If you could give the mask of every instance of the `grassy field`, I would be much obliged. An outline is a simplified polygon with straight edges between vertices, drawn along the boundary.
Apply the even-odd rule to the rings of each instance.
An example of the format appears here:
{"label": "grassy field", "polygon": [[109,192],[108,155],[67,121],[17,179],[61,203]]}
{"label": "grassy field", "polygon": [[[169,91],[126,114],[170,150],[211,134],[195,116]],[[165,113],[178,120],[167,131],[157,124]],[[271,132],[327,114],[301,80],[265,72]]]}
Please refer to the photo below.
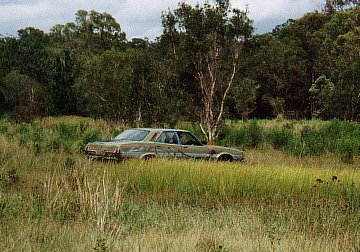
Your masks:
{"label": "grassy field", "polygon": [[242,163],[223,163],[202,161],[157,159],[148,161],[132,160],[121,163],[88,161],[82,152],[83,145],[92,138],[105,139],[122,130],[122,126],[111,126],[105,122],[73,117],[45,119],[31,124],[17,124],[4,122],[0,124],[0,251],[291,251],[360,251],[360,164],[358,155],[354,155],[352,162],[346,163],[330,152],[319,155],[293,155],[282,150],[264,146],[246,149],[246,161]]}

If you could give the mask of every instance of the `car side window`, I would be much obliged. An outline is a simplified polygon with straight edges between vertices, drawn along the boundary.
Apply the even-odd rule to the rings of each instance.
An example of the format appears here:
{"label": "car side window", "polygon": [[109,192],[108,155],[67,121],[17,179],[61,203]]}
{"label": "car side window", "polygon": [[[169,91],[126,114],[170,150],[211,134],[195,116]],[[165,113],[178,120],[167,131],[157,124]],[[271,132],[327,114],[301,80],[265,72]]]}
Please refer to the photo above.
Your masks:
{"label": "car side window", "polygon": [[192,135],[190,133],[186,132],[178,132],[179,140],[180,138],[181,145],[189,145],[202,146],[201,142]]}
{"label": "car side window", "polygon": [[162,132],[156,141],[157,142],[171,144],[178,144],[178,140],[175,132]]}

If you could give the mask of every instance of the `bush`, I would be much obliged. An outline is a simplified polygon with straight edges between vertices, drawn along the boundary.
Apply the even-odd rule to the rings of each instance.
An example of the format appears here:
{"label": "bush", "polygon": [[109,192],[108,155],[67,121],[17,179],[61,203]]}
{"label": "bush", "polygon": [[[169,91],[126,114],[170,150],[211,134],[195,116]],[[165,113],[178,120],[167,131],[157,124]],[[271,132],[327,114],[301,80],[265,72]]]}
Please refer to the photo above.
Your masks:
{"label": "bush", "polygon": [[94,141],[99,140],[100,136],[100,130],[98,129],[94,130],[91,130],[86,132],[82,134],[81,139],[78,143],[78,149],[80,152],[83,151],[87,143],[90,142]]}
{"label": "bush", "polygon": [[252,120],[249,122],[249,126],[247,127],[247,131],[246,133],[247,137],[250,141],[248,145],[248,147],[256,148],[260,146],[262,144],[263,140],[263,136],[264,134],[262,129],[258,124],[257,120]]}
{"label": "bush", "polygon": [[327,150],[326,138],[322,131],[310,128],[309,126],[306,126],[301,133],[301,140],[303,144],[304,150],[304,154],[314,155],[318,155],[325,154]]}
{"label": "bush", "polygon": [[4,114],[0,116],[0,121],[11,123],[15,123],[15,120],[11,114],[7,113]]}
{"label": "bush", "polygon": [[246,128],[234,129],[227,127],[225,127],[219,136],[220,145],[221,144],[227,146],[239,147],[242,148],[250,145],[250,141],[249,137],[247,133],[247,129]]}
{"label": "bush", "polygon": [[268,135],[269,142],[270,142],[274,149],[288,149],[290,144],[291,143],[292,143],[294,137],[292,132],[288,129],[281,129],[283,130],[278,130],[270,131],[270,133]]}
{"label": "bush", "polygon": [[58,135],[63,139],[75,140],[77,138],[78,134],[78,126],[76,125],[71,125],[63,123],[59,123],[61,124],[56,125],[55,130]]}
{"label": "bush", "polygon": [[8,126],[6,125],[0,125],[0,134],[6,134],[8,131]]}
{"label": "bush", "polygon": [[336,142],[337,147],[337,151],[339,154],[342,161],[346,163],[353,163],[354,161],[354,156],[358,154],[359,154],[359,152],[360,144],[358,139],[349,137],[343,137]]}

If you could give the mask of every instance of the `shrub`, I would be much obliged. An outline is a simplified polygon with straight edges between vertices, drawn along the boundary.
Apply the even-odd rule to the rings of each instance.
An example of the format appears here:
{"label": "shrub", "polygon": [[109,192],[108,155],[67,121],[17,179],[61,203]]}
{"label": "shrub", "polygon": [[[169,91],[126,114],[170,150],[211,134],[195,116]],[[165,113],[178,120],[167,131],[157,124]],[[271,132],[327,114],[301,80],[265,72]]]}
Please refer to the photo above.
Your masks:
{"label": "shrub", "polygon": [[8,131],[8,126],[6,125],[0,125],[0,134],[6,134]]}
{"label": "shrub", "polygon": [[250,141],[248,147],[256,148],[260,146],[262,144],[263,140],[263,136],[264,134],[262,129],[258,124],[257,120],[251,120],[248,125],[246,134]]}
{"label": "shrub", "polygon": [[249,136],[247,133],[247,129],[245,128],[235,129],[227,127],[225,127],[219,136],[219,141],[221,145],[237,147],[241,147],[242,148],[250,145],[250,141]]}
{"label": "shrub", "polygon": [[61,124],[56,125],[55,130],[58,135],[63,139],[69,139],[73,140],[77,138],[78,134],[77,132],[78,128],[78,126],[76,125],[71,125],[63,123],[59,123]]}
{"label": "shrub", "polygon": [[98,129],[94,129],[96,130],[91,130],[86,132],[82,134],[81,139],[82,140],[78,142],[78,147],[79,151],[85,150],[84,149],[85,147],[88,142],[90,142],[94,141],[99,140],[100,136],[100,130]]}
{"label": "shrub", "polygon": [[0,121],[11,123],[15,123],[15,120],[11,114],[7,113],[4,114],[0,116]]}
{"label": "shrub", "polygon": [[343,137],[336,142],[338,152],[342,161],[346,163],[353,163],[355,154],[356,155],[359,154],[360,143],[359,143],[358,139],[349,137]]}
{"label": "shrub", "polygon": [[322,131],[310,128],[309,126],[305,126],[302,132],[301,133],[301,139],[303,144],[304,150],[304,154],[315,155],[320,155],[326,153],[327,148],[326,147],[326,141],[325,136]]}
{"label": "shrub", "polygon": [[268,138],[272,146],[276,149],[283,149],[288,148],[294,137],[292,132],[290,130],[286,129],[281,129],[283,130],[278,130],[270,131],[269,135],[268,133]]}

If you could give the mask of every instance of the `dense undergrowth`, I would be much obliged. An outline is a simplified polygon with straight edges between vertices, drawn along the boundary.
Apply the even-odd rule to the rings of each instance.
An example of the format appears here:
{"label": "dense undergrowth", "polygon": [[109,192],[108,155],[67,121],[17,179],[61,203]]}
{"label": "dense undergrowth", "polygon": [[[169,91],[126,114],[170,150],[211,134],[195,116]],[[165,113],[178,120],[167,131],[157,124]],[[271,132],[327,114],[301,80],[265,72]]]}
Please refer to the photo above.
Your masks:
{"label": "dense undergrowth", "polygon": [[[318,156],[330,153],[334,155],[346,163],[353,163],[355,157],[360,155],[360,125],[356,123],[351,123],[338,120],[326,121],[298,121],[284,120],[280,121],[260,120],[251,120],[247,123],[236,121],[227,121],[222,132],[216,141],[218,144],[246,149],[277,149],[300,157],[308,155]],[[14,141],[27,148],[31,149],[36,153],[56,152],[60,150],[70,153],[82,153],[87,142],[97,140],[109,140],[128,126],[85,118],[73,117],[65,117],[61,118],[51,118],[35,121],[31,123],[14,124],[0,119],[0,134],[6,137],[10,141]],[[201,131],[197,124],[186,122],[180,122],[175,127],[189,130],[195,133],[198,137],[202,137]]]}
{"label": "dense undergrowth", "polygon": [[[353,154],[351,162],[344,163],[338,148],[342,136],[349,134],[358,134],[358,126],[337,121],[327,122],[291,122],[253,121],[247,124],[228,122],[226,130],[218,140],[229,145],[243,146],[246,150],[246,161],[242,163],[226,163],[159,159],[148,161],[130,160],[122,163],[102,162],[91,162],[84,157],[83,150],[84,144],[88,141],[99,139],[109,139],[124,128],[96,120],[69,117],[65,118],[50,118],[28,124],[1,123],[0,132],[0,251],[256,251],[358,251],[360,247],[360,168],[357,149]],[[303,136],[302,154],[289,151],[285,141],[276,139],[276,131],[288,133],[291,139]],[[321,132],[326,141],[322,148],[326,151],[313,153],[308,150],[311,140],[309,132]],[[182,123],[179,127],[198,132],[193,124]],[[241,142],[235,137],[237,132],[245,138],[252,139]],[[328,144],[331,135],[334,142]],[[254,139],[260,139],[255,146]]]}

